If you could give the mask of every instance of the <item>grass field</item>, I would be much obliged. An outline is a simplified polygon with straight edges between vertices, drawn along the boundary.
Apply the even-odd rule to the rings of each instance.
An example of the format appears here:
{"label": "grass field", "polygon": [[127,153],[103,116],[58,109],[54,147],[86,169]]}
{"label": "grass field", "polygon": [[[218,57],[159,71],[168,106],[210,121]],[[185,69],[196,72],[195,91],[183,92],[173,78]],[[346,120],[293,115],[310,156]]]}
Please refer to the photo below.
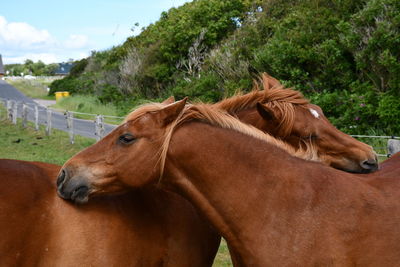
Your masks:
{"label": "grass field", "polygon": [[[26,128],[22,128],[21,124],[14,125],[5,119],[5,109],[0,104],[0,158],[16,159],[20,160],[39,161],[62,165],[64,162],[76,153],[95,142],[95,140],[77,136],[75,136],[75,144],[73,145],[69,144],[68,134],[54,129],[53,128],[51,136],[46,136],[43,128],[36,132],[31,124]],[[223,240],[213,266],[216,267],[225,267],[232,266],[228,250],[225,242]]]}
{"label": "grass field", "polygon": [[0,158],[4,158],[34,161],[39,161],[57,164],[61,165],[72,156],[84,148],[94,143],[94,139],[85,138],[80,136],[75,136],[75,144],[73,145],[69,144],[68,134],[54,129],[53,128],[51,136],[46,136],[43,128],[36,132],[31,124],[26,128],[22,128],[21,124],[14,125],[4,119],[0,119]]}
{"label": "grass field", "polygon": [[[118,116],[117,110],[115,106],[111,104],[104,104],[100,103],[98,99],[94,96],[84,95],[72,95],[72,96],[60,99],[56,104],[51,106],[51,108],[79,112],[83,113],[98,114],[112,116]],[[105,122],[115,124],[119,124],[123,119],[105,118]],[[88,115],[76,114],[75,116],[78,118],[92,120],[94,119],[93,116]]]}
{"label": "grass field", "polygon": [[26,79],[22,79],[14,80],[8,79],[7,82],[8,83],[12,85],[27,96],[33,98],[52,100],[56,100],[54,96],[47,96],[47,88],[50,84],[51,82],[50,80],[40,79],[30,80]]}

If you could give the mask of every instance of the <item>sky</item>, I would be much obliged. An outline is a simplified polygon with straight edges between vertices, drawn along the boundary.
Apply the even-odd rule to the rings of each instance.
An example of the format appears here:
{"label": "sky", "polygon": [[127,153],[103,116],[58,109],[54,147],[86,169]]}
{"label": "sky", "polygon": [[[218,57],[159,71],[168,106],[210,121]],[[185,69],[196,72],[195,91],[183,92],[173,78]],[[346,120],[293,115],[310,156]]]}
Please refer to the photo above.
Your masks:
{"label": "sky", "polygon": [[[11,1],[1,0],[0,7],[0,51],[4,64],[23,63],[27,58],[36,61],[41,60],[47,64],[67,61],[71,59],[77,60],[89,56],[92,50],[104,50],[123,43],[127,37],[138,34],[141,28],[157,21],[162,11],[166,11],[172,7],[180,6],[189,0],[76,0],[63,1],[45,0],[25,0]],[[139,27],[135,27],[134,23],[139,23]]]}

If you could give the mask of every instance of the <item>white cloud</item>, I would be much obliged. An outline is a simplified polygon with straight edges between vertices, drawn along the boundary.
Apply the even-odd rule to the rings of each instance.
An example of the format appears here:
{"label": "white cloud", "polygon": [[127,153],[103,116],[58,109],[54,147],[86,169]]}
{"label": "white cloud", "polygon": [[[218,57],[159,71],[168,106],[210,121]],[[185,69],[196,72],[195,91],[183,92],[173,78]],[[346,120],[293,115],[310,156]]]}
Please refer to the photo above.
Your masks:
{"label": "white cloud", "polygon": [[26,23],[22,22],[12,22],[8,23],[4,17],[0,15],[0,46],[11,46],[15,49],[38,49],[48,47],[54,45],[55,41],[47,30],[40,30]]}
{"label": "white cloud", "polygon": [[59,62],[59,59],[56,54],[48,53],[29,53],[20,56],[8,57],[7,56],[3,57],[3,60],[5,64],[21,63],[25,61],[26,59],[30,59],[34,61],[35,62],[39,61],[39,60],[47,64]]}
{"label": "white cloud", "polygon": [[28,23],[22,22],[8,22],[4,16],[0,16],[0,55],[2,53],[4,64],[21,63],[28,59],[35,61],[41,60],[46,63],[52,63],[65,61],[71,58],[76,59],[80,59],[88,55],[89,47],[89,40],[86,35],[78,34],[72,34],[65,40],[58,40],[51,35],[46,29],[38,29]]}
{"label": "white cloud", "polygon": [[88,43],[88,37],[85,35],[70,35],[68,40],[66,40],[64,44],[66,49],[78,49],[87,47]]}

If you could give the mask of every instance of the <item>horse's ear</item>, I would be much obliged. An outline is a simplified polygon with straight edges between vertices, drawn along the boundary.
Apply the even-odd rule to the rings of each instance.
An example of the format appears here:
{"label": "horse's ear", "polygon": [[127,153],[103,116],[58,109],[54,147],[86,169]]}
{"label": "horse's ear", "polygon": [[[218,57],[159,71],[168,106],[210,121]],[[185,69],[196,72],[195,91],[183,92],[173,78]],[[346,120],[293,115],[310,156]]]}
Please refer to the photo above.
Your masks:
{"label": "horse's ear", "polygon": [[184,99],[168,105],[161,110],[160,109],[158,120],[159,118],[160,123],[164,126],[170,123],[175,120],[185,107],[187,101],[187,97],[184,98]]}
{"label": "horse's ear", "polygon": [[280,83],[281,82],[271,76],[269,76],[269,84],[271,88],[277,88],[282,86],[282,84]]}
{"label": "horse's ear", "polygon": [[260,115],[266,120],[277,120],[274,110],[269,107],[266,105],[258,102],[257,105],[257,110]]}
{"label": "horse's ear", "polygon": [[170,96],[170,97],[163,101],[162,104],[166,104],[167,105],[171,104],[175,102],[175,97],[174,96]]}
{"label": "horse's ear", "polygon": [[263,84],[264,84],[264,89],[267,90],[274,88],[277,88],[282,86],[282,84],[276,79],[268,74],[264,72],[261,76]]}

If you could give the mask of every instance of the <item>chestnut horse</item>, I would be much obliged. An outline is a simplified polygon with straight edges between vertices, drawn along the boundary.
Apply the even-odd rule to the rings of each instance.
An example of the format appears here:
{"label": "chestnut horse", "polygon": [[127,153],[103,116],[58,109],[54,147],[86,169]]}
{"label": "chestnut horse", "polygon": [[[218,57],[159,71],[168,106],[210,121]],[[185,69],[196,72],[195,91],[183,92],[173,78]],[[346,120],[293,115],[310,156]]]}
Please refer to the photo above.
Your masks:
{"label": "chestnut horse", "polygon": [[397,266],[400,261],[400,179],[359,175],[343,172],[315,162],[305,161],[289,154],[284,144],[228,115],[206,105],[185,106],[185,100],[166,106],[150,104],[137,109],[128,116],[125,122],[99,142],[77,154],[64,165],[58,179],[58,192],[61,197],[84,203],[91,196],[108,194],[158,183],[182,195],[201,211],[227,241],[235,264],[239,266]]}
{"label": "chestnut horse", "polygon": [[219,108],[226,111],[246,123],[252,125],[273,136],[279,138],[297,148],[305,144],[313,147],[316,151],[318,160],[330,166],[350,172],[368,173],[377,170],[378,164],[376,155],[371,146],[365,144],[340,131],[333,126],[324,115],[320,107],[310,103],[300,92],[290,89],[286,89],[275,79],[265,73],[262,73],[259,83],[255,82],[255,86],[253,92],[243,95],[238,95],[224,100],[215,104]]}
{"label": "chestnut horse", "polygon": [[55,192],[55,179],[61,167],[51,164],[1,159],[0,164],[0,229],[1,233],[0,244],[0,266],[147,266],[211,266],[219,244],[219,237],[202,221],[189,203],[176,194],[153,188],[142,189],[125,195],[99,198],[86,205],[78,207],[59,198]]}

